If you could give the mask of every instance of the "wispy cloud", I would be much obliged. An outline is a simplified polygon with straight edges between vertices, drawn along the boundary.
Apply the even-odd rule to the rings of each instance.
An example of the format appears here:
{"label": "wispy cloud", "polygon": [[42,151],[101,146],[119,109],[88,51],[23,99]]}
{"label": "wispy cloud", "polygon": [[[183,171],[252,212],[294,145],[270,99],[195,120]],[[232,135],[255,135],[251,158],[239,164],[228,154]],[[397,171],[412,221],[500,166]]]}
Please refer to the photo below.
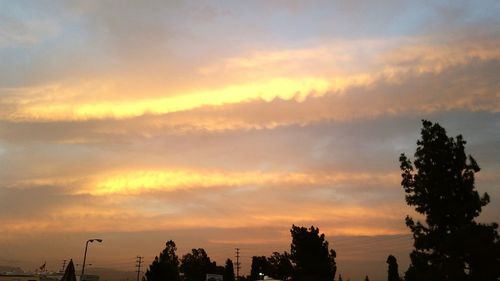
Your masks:
{"label": "wispy cloud", "polygon": [[[348,119],[363,116],[367,117],[388,114],[398,114],[402,111],[420,111],[427,112],[456,109],[498,111],[495,79],[488,75],[478,76],[480,71],[489,71],[499,63],[500,51],[493,47],[498,43],[494,40],[472,44],[459,42],[455,45],[415,43],[415,39],[389,42],[352,42],[355,46],[364,44],[373,45],[380,50],[358,56],[360,47],[348,48],[349,42],[342,42],[342,48],[333,48],[333,55],[328,55],[329,48],[277,51],[255,54],[248,57],[230,58],[219,67],[215,66],[202,70],[211,72],[212,77],[226,80],[226,86],[214,87],[195,84],[196,89],[175,92],[170,88],[145,89],[142,97],[120,84],[120,80],[96,81],[3,90],[5,97],[2,102],[2,108],[8,108],[2,115],[3,120],[31,121],[47,121],[132,118],[150,114],[157,115],[183,112],[185,125],[176,123],[177,116],[168,117],[171,127],[204,128],[209,130],[245,126],[239,116],[189,119],[191,110],[196,118],[198,109],[209,106],[212,112],[224,111],[225,106],[262,102],[262,106],[275,100],[290,101],[289,105],[303,112],[301,108],[312,111],[306,120],[289,120],[293,122],[301,123],[324,119]],[[257,126],[269,127],[281,123],[283,118],[296,118],[293,113],[281,114],[263,124],[248,124],[249,128]],[[254,82],[237,83],[241,78],[226,72],[257,78]],[[412,101],[405,106],[400,103],[395,107],[387,104],[395,99]],[[450,86],[461,82],[459,89],[451,95],[443,94],[449,91]],[[416,85],[415,80],[435,88],[423,90]],[[399,88],[411,93],[400,93],[398,98],[390,92]],[[370,106],[361,112],[357,110],[362,103],[366,107],[366,100]],[[333,106],[329,113],[325,113],[322,104]],[[339,66],[352,64],[348,71],[341,71]],[[114,99],[118,91],[125,98],[118,100]],[[273,116],[271,108],[264,116]],[[475,76],[479,81],[470,80],[471,75]],[[457,81],[450,84],[449,78]],[[417,96],[426,98],[416,100]],[[159,95],[164,90],[165,96]]]}

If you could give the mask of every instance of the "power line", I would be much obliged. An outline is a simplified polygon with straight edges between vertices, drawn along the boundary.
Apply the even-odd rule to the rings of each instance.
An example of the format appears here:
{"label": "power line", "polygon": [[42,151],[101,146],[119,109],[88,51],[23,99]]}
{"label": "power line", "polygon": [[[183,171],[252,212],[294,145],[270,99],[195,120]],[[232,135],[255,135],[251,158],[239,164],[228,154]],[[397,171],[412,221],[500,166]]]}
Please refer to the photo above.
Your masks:
{"label": "power line", "polygon": [[117,265],[129,265],[134,261],[131,259],[127,261],[114,261],[104,262],[100,262],[99,265],[106,266],[112,265],[110,266]]}
{"label": "power line", "polygon": [[135,257],[137,258],[136,263],[137,261],[137,266],[136,264],[137,270],[137,281],[139,281],[139,278],[141,270],[141,264],[143,263],[143,259],[144,257],[139,256]]}

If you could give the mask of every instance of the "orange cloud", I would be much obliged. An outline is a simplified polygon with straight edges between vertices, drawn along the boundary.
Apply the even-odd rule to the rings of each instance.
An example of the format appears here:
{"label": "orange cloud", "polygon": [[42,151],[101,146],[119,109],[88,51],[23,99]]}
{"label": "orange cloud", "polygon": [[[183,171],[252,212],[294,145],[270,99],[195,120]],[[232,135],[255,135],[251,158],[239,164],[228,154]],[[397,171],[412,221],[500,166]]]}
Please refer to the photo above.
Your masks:
{"label": "orange cloud", "polygon": [[385,174],[355,173],[344,172],[338,173],[333,172],[329,173],[269,172],[248,171],[244,172],[214,171],[182,170],[134,170],[128,171],[112,172],[108,174],[101,175],[88,186],[91,186],[78,192],[88,193],[95,195],[124,194],[139,194],[144,192],[159,191],[171,191],[180,189],[201,188],[221,187],[244,186],[250,185],[261,186],[271,186],[276,185],[281,186],[292,185],[309,186],[324,185],[332,185],[344,183],[365,182],[374,182],[397,183],[399,175],[395,173]]}
{"label": "orange cloud", "polygon": [[[94,232],[132,232],[176,229],[223,228],[246,228],[282,226],[289,226],[293,224],[331,226],[331,233],[360,235],[396,233],[402,229],[389,227],[379,222],[400,219],[401,214],[396,212],[394,208],[380,207],[375,210],[370,206],[359,206],[355,203],[332,204],[324,199],[318,192],[323,189],[334,190],[338,196],[349,195],[351,185],[362,185],[367,184],[385,186],[397,185],[400,176],[396,173],[310,172],[275,172],[251,171],[239,172],[219,170],[212,171],[191,169],[147,170],[139,169],[114,171],[88,177],[85,181],[69,181],[65,179],[49,178],[24,182],[20,187],[39,184],[51,186],[55,183],[72,186],[66,191],[50,191],[64,193],[64,201],[56,208],[45,210],[39,214],[21,219],[9,218],[2,219],[2,225],[7,231],[0,236],[7,237],[13,235],[36,232],[45,233],[78,233],[90,229]],[[293,196],[297,187],[305,192],[310,198],[296,202]],[[249,200],[246,194],[261,196],[261,200]],[[237,189],[250,185],[250,189]],[[225,188],[225,192],[221,192],[220,187]],[[185,198],[182,192],[188,192]],[[231,192],[232,187],[236,193]]]}
{"label": "orange cloud", "polygon": [[[186,211],[169,214],[158,211],[142,209],[131,206],[120,206],[120,204],[106,203],[98,205],[86,205],[70,206],[55,211],[38,218],[19,220],[5,220],[1,223],[6,230],[2,236],[36,232],[43,233],[77,233],[91,229],[94,232],[134,232],[176,229],[223,228],[233,229],[238,228],[246,228],[288,226],[295,224],[321,224],[324,232],[336,235],[376,235],[399,234],[404,232],[404,227],[392,228],[378,224],[388,219],[402,219],[400,214],[391,213],[386,210],[375,211],[370,207],[348,206],[323,206],[316,208],[309,204],[302,206],[289,207],[276,206],[272,208],[252,208],[249,212],[233,213],[227,213],[223,215],[214,215],[193,213]],[[368,219],[376,223],[370,224],[363,223]],[[325,223],[326,218],[329,222]]]}
{"label": "orange cloud", "polygon": [[[322,78],[304,77],[297,79],[282,78],[278,77],[266,81],[231,85],[222,88],[197,90],[176,94],[172,96],[151,98],[116,100],[111,101],[98,99],[76,103],[67,100],[67,96],[78,96],[85,89],[73,88],[66,88],[60,85],[48,86],[48,88],[32,89],[27,90],[32,94],[26,94],[24,89],[15,90],[18,96],[22,96],[23,98],[7,100],[3,102],[13,104],[19,107],[17,111],[2,116],[3,119],[16,120],[37,120],[41,121],[101,119],[106,118],[127,118],[139,116],[146,114],[162,114],[189,110],[204,106],[217,106],[242,102],[258,99],[269,101],[277,98],[302,100],[310,94],[322,95],[334,85],[341,88],[343,83],[351,83],[347,81],[328,81]],[[95,81],[95,88],[100,89],[94,96],[104,96],[115,93],[108,93],[107,81]],[[46,97],[27,100],[23,96],[44,94],[48,93]],[[84,88],[88,90],[88,85]]]}
{"label": "orange cloud", "polygon": [[[217,107],[259,100],[267,102],[277,99],[301,101],[313,97],[340,95],[355,87],[369,87],[378,82],[383,81],[397,85],[410,73],[421,75],[427,73],[440,73],[451,67],[466,64],[475,59],[484,60],[496,60],[500,58],[500,50],[496,41],[470,43],[456,42],[456,44],[430,43],[421,38],[393,40],[386,42],[374,40],[336,42],[326,46],[293,50],[265,51],[224,59],[213,65],[199,67],[202,75],[209,75],[211,80],[195,82],[187,86],[179,84],[166,85],[152,82],[150,86],[142,77],[128,79],[112,77],[90,79],[68,83],[64,81],[50,85],[22,88],[2,89],[8,93],[2,102],[8,109],[1,114],[0,118],[10,120],[82,120],[112,118],[121,119],[151,114],[155,115],[189,111],[205,106]],[[373,47],[369,52],[365,49]]]}

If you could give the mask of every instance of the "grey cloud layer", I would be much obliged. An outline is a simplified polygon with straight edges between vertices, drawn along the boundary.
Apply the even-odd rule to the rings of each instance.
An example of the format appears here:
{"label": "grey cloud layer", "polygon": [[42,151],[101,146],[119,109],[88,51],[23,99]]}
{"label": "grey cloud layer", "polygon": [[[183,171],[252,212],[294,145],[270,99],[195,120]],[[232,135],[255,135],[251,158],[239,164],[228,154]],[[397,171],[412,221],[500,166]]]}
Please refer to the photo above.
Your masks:
{"label": "grey cloud layer", "polygon": [[[330,38],[400,37],[425,34],[440,40],[459,37],[487,38],[498,35],[498,19],[496,15],[500,8],[497,1],[455,1],[451,3],[436,1],[427,5],[417,2],[384,1],[386,5],[369,1],[320,1],[314,4],[285,1],[256,1],[241,3],[230,1],[220,3],[192,1],[150,1],[146,3],[130,1],[78,1],[69,3],[64,1],[44,1],[34,2],[17,1],[5,2],[0,17],[4,27],[15,26],[0,32],[0,57],[4,63],[0,66],[0,87],[21,87],[81,78],[89,79],[112,73],[119,73],[123,76],[143,74],[150,76],[150,82],[163,80],[189,82],[185,77],[200,65],[215,61],[221,57],[229,57],[264,47],[283,48],[308,46],[326,36]],[[11,30],[22,30],[14,34]],[[9,47],[13,43],[17,48]]]}

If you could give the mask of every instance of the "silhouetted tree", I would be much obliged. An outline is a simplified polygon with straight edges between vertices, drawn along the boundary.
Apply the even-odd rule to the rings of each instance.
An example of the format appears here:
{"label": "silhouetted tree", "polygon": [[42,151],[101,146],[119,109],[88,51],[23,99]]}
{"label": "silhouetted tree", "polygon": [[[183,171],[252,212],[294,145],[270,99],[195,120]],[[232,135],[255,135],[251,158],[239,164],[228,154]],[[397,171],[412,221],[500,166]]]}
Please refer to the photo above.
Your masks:
{"label": "silhouetted tree", "polygon": [[388,266],[388,281],[400,281],[401,279],[399,275],[398,268],[397,260],[393,255],[389,255],[386,262],[387,262]]}
{"label": "silhouetted tree", "polygon": [[251,270],[250,275],[252,280],[257,280],[262,279],[263,275],[270,276],[272,272],[272,267],[268,260],[265,256],[253,256],[252,259]]}
{"label": "silhouetted tree", "polygon": [[369,281],[369,278],[366,274],[365,279],[365,281]]}
{"label": "silhouetted tree", "polygon": [[184,273],[184,277],[186,281],[206,281],[206,273],[215,274],[217,270],[216,262],[212,262],[203,248],[197,249],[192,249],[192,252],[187,254],[182,257],[181,262],[180,270]]}
{"label": "silhouetted tree", "polygon": [[224,266],[220,266],[216,265],[216,264],[215,260],[214,262],[212,262],[215,267],[215,271],[212,273],[216,274],[221,275],[223,276],[225,271],[225,267]]}
{"label": "silhouetted tree", "polygon": [[415,221],[407,215],[406,223],[413,233],[415,250],[410,255],[411,263],[405,277],[408,281],[415,280],[443,281],[480,280],[498,280],[500,267],[500,244],[497,230],[498,224],[479,224],[474,219],[480,214],[482,207],[489,203],[489,195],[480,196],[474,187],[474,174],[480,170],[476,162],[471,156],[467,157],[464,151],[465,142],[460,134],[455,138],[449,138],[442,126],[424,120],[421,135],[422,139],[417,141],[417,147],[414,164],[402,153],[400,157],[400,165],[402,172],[402,185],[406,193],[406,201],[409,205],[414,206],[416,211],[425,217],[425,223]]}
{"label": "silhouetted tree", "polygon": [[272,272],[269,273],[269,276],[273,278],[281,280],[285,280],[292,276],[293,274],[294,269],[292,264],[290,260],[290,256],[286,251],[282,254],[277,252],[275,252],[267,259],[271,267]]}
{"label": "silhouetted tree", "polygon": [[227,259],[224,269],[223,278],[224,281],[235,281],[235,276],[233,263],[231,259]]}
{"label": "silhouetted tree", "polygon": [[65,271],[60,281],[75,281],[77,280],[75,270],[74,264],[71,258],[70,261],[67,266],[66,265]]}
{"label": "silhouetted tree", "polygon": [[156,256],[154,260],[145,274],[142,280],[149,281],[180,281],[179,272],[179,262],[178,257],[176,254],[177,249],[175,244],[172,240],[166,241],[166,246],[164,250],[160,253],[160,257]]}
{"label": "silhouetted tree", "polygon": [[299,280],[329,281],[333,280],[336,272],[336,261],[335,263],[336,253],[332,248],[329,252],[328,243],[325,239],[324,234],[319,235],[319,229],[312,226],[308,229],[304,227],[300,227],[293,225],[291,231],[292,240],[290,257],[292,262],[295,264],[294,279]]}

